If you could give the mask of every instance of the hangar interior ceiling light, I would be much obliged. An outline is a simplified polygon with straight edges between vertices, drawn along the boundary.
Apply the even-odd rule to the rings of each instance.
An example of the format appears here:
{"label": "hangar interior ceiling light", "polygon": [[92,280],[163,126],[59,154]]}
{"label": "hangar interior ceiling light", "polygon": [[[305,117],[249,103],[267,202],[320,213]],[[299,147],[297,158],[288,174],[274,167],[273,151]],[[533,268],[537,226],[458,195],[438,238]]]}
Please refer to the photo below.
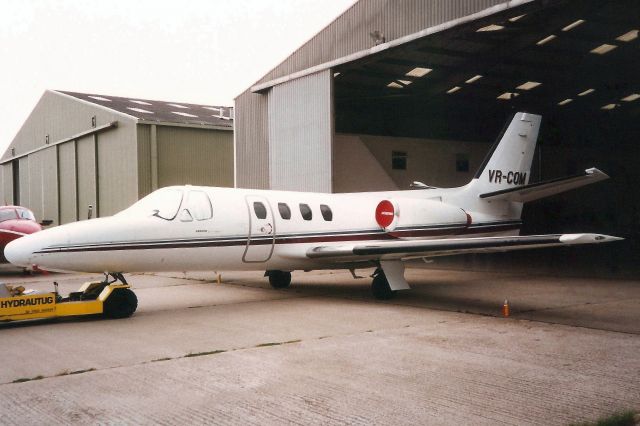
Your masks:
{"label": "hangar interior ceiling light", "polygon": [[91,96],[91,95],[87,97],[97,100],[111,102],[111,100],[110,99],[99,96]]}
{"label": "hangar interior ceiling light", "polygon": [[516,16],[509,19],[510,22],[515,22],[519,20],[525,16],[527,15],[525,14],[521,14],[523,15]]}
{"label": "hangar interior ceiling light", "polygon": [[139,100],[130,100],[130,102],[142,105],[152,105],[151,103]]}
{"label": "hangar interior ceiling light", "polygon": [[167,105],[172,106],[178,108],[185,109],[189,109],[189,107],[178,104],[171,103]]}
{"label": "hangar interior ceiling light", "polygon": [[617,48],[617,46],[615,45],[607,44],[605,43],[591,50],[590,53],[592,53],[602,55],[607,53]]}
{"label": "hangar interior ceiling light", "polygon": [[199,116],[188,113],[182,112],[170,111],[174,114],[187,117],[192,117],[196,118]]}
{"label": "hangar interior ceiling light", "polygon": [[506,27],[499,25],[495,24],[491,24],[491,25],[486,26],[478,29],[477,32],[487,32],[498,31],[503,29]]}
{"label": "hangar interior ceiling light", "polygon": [[516,92],[504,92],[504,93],[498,96],[497,99],[506,100],[510,100],[520,95]]}
{"label": "hangar interior ceiling light", "polygon": [[553,40],[558,36],[555,35],[550,35],[538,41],[536,44],[540,46],[545,44]]}
{"label": "hangar interior ceiling light", "polygon": [[465,83],[470,84],[482,78],[484,76],[480,75],[476,75],[472,77],[465,81]]}
{"label": "hangar interior ceiling light", "polygon": [[579,93],[578,96],[582,97],[592,93],[596,90],[592,88],[590,88],[584,91]]}
{"label": "hangar interior ceiling light", "polygon": [[530,90],[541,85],[543,83],[532,81],[528,81],[515,88],[521,90]]}
{"label": "hangar interior ceiling light", "polygon": [[462,88],[460,86],[456,86],[450,89],[445,93],[450,94],[451,94],[456,92]]}
{"label": "hangar interior ceiling light", "polygon": [[640,30],[636,29],[628,32],[616,38],[616,40],[624,42],[629,42],[635,40],[638,36],[639,31]]}
{"label": "hangar interior ceiling light", "polygon": [[419,78],[424,76],[432,71],[433,70],[429,68],[417,67],[410,71],[405,74],[407,76],[413,77],[417,77]]}
{"label": "hangar interior ceiling light", "polygon": [[573,101],[573,99],[569,98],[565,99],[564,100],[559,102],[558,104],[559,106],[563,106]]}
{"label": "hangar interior ceiling light", "polygon": [[341,73],[339,72],[335,72],[333,75],[334,78],[338,77]]}
{"label": "hangar interior ceiling light", "polygon": [[395,81],[388,84],[387,83],[387,87],[394,88],[401,88],[405,87]]}
{"label": "hangar interior ceiling light", "polygon": [[409,80],[396,80],[406,86],[410,85],[413,82]]}
{"label": "hangar interior ceiling light", "polygon": [[586,21],[582,19],[580,19],[568,25],[561,29],[565,32],[568,31],[569,31],[584,23]]}
{"label": "hangar interior ceiling light", "polygon": [[623,101],[627,102],[631,102],[636,100],[640,98],[640,94],[636,93],[634,93],[621,99]]}
{"label": "hangar interior ceiling light", "polygon": [[614,103],[610,103],[610,104],[605,105],[601,107],[601,109],[606,110],[611,110],[615,109],[618,105]]}
{"label": "hangar interior ceiling light", "polygon": [[149,114],[153,114],[153,112],[151,111],[146,110],[141,108],[133,107],[127,107],[127,109],[138,112],[143,113]]}

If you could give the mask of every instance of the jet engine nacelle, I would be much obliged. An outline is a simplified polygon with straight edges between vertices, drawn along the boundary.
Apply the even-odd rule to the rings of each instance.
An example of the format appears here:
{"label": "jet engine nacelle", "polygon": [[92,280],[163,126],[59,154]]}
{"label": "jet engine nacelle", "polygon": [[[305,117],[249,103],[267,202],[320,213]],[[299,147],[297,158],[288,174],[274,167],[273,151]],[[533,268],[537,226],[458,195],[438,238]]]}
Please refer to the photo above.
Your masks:
{"label": "jet engine nacelle", "polygon": [[387,232],[391,232],[400,227],[410,227],[427,223],[432,224],[436,228],[441,225],[445,228],[451,225],[466,226],[470,225],[471,217],[461,208],[438,200],[405,198],[394,198],[390,199],[381,200],[376,207],[375,215],[377,224]]}

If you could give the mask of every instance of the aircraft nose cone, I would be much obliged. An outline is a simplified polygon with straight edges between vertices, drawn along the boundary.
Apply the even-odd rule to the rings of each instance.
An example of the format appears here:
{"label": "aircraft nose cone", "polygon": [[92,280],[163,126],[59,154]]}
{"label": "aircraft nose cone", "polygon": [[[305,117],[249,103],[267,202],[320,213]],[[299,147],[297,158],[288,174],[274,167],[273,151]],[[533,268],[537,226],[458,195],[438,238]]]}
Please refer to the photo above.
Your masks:
{"label": "aircraft nose cone", "polygon": [[5,258],[11,263],[17,266],[26,267],[30,267],[30,260],[33,254],[33,251],[27,237],[23,237],[15,240],[11,242],[5,247],[4,252]]}

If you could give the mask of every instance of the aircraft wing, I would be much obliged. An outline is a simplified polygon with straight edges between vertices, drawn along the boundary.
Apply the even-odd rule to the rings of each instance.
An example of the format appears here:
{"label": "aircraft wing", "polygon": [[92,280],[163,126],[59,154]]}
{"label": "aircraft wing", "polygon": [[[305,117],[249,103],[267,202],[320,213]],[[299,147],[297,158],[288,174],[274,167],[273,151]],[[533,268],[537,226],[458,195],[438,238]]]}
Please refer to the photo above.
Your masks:
{"label": "aircraft wing", "polygon": [[558,194],[573,189],[603,180],[608,179],[608,175],[596,168],[591,168],[584,171],[584,173],[578,175],[536,183],[494,192],[481,194],[479,198],[494,200],[502,200],[518,202],[528,202]]}
{"label": "aircraft wing", "polygon": [[594,234],[556,234],[550,235],[515,236],[505,237],[486,237],[399,241],[383,241],[367,244],[358,244],[334,246],[318,246],[309,249],[306,254],[308,258],[342,262],[370,260],[406,260],[414,258],[436,257],[472,253],[485,253],[571,245],[600,243],[621,240],[621,238],[606,235]]}

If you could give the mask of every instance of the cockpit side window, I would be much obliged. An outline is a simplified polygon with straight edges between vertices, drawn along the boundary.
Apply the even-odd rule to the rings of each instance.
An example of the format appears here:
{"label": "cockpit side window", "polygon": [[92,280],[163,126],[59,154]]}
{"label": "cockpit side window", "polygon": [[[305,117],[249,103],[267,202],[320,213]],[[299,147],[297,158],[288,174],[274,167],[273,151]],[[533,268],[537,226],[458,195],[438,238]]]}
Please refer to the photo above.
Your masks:
{"label": "cockpit side window", "polygon": [[33,213],[29,210],[25,209],[17,209],[18,214],[21,219],[23,219],[35,221],[35,217]]}
{"label": "cockpit side window", "polygon": [[207,220],[212,218],[212,205],[208,195],[204,191],[196,190],[191,190],[188,195],[186,205],[183,209],[188,211],[189,215],[194,219],[198,221]]}

